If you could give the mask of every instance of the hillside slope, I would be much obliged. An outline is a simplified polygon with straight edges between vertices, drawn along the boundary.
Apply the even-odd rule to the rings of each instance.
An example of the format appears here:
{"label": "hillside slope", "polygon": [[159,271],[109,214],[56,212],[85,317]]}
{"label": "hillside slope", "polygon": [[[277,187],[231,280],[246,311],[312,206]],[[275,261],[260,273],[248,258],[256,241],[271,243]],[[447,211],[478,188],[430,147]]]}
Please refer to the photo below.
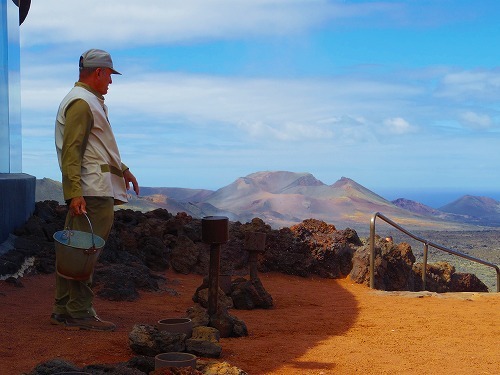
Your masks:
{"label": "hillside slope", "polygon": [[[421,203],[403,198],[399,198],[392,201],[393,204],[408,211],[425,216],[438,218],[442,220],[455,222],[472,223],[474,219],[468,214],[460,213],[447,212],[437,209],[428,206]],[[451,203],[450,207],[453,212],[453,206]],[[458,211],[461,212],[468,212],[466,211]]]}
{"label": "hillside slope", "polygon": [[62,190],[62,185],[60,182],[48,178],[36,179],[35,201],[39,201],[52,200],[59,202],[61,204],[65,204],[63,195]]}
{"label": "hillside slope", "polygon": [[467,216],[467,221],[481,225],[500,226],[500,202],[488,197],[483,197],[466,195],[440,208],[439,210],[445,212],[457,215]]}

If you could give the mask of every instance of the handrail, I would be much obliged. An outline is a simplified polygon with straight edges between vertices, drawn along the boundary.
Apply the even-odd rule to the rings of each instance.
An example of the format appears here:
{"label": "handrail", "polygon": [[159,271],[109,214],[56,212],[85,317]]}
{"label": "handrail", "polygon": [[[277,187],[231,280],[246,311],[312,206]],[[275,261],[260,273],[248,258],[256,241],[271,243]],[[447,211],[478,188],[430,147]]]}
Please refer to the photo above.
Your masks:
{"label": "handrail", "polygon": [[496,293],[500,292],[500,269],[497,265],[445,247],[423,239],[413,234],[387,217],[380,213],[378,211],[372,215],[370,226],[370,288],[375,289],[374,280],[375,248],[375,222],[377,217],[378,217],[402,232],[416,240],[424,244],[424,252],[422,276],[423,290],[425,290],[426,284],[427,259],[429,246],[469,260],[478,263],[494,268],[496,271],[497,278]]}

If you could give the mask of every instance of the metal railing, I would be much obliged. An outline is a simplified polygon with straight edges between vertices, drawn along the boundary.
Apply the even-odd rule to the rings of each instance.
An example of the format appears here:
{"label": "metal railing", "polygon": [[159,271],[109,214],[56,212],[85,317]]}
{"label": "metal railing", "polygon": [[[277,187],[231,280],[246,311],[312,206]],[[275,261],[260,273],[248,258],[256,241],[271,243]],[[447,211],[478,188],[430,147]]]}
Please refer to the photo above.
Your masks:
{"label": "metal railing", "polygon": [[442,246],[421,238],[413,234],[404,228],[377,211],[371,218],[370,227],[370,288],[375,289],[374,275],[375,253],[375,222],[377,217],[378,217],[395,228],[409,236],[415,240],[424,244],[423,265],[422,276],[423,290],[426,290],[426,278],[427,266],[428,250],[429,246],[437,249],[469,260],[495,269],[497,278],[496,289],[496,293],[500,292],[500,270],[498,266],[494,264]]}

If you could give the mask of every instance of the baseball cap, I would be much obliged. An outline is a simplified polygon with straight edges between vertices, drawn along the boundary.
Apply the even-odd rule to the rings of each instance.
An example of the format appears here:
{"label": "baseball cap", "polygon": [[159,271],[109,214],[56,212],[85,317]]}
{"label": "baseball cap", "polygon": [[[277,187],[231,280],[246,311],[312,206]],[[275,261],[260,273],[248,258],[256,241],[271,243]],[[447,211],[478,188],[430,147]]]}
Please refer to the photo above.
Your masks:
{"label": "baseball cap", "polygon": [[90,49],[85,52],[80,56],[79,65],[80,68],[101,68],[105,67],[111,69],[112,73],[122,75],[118,71],[114,70],[112,61],[111,57],[109,53],[103,50],[97,49]]}

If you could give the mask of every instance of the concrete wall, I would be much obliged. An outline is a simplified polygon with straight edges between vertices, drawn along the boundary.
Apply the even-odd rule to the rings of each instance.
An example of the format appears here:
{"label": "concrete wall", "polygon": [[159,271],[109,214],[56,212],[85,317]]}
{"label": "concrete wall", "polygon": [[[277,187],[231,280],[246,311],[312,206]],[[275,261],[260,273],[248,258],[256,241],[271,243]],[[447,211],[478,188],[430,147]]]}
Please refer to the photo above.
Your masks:
{"label": "concrete wall", "polygon": [[35,208],[36,177],[21,173],[17,174],[6,174],[0,173],[0,243],[6,240],[10,233],[14,230],[22,226],[33,213]]}

